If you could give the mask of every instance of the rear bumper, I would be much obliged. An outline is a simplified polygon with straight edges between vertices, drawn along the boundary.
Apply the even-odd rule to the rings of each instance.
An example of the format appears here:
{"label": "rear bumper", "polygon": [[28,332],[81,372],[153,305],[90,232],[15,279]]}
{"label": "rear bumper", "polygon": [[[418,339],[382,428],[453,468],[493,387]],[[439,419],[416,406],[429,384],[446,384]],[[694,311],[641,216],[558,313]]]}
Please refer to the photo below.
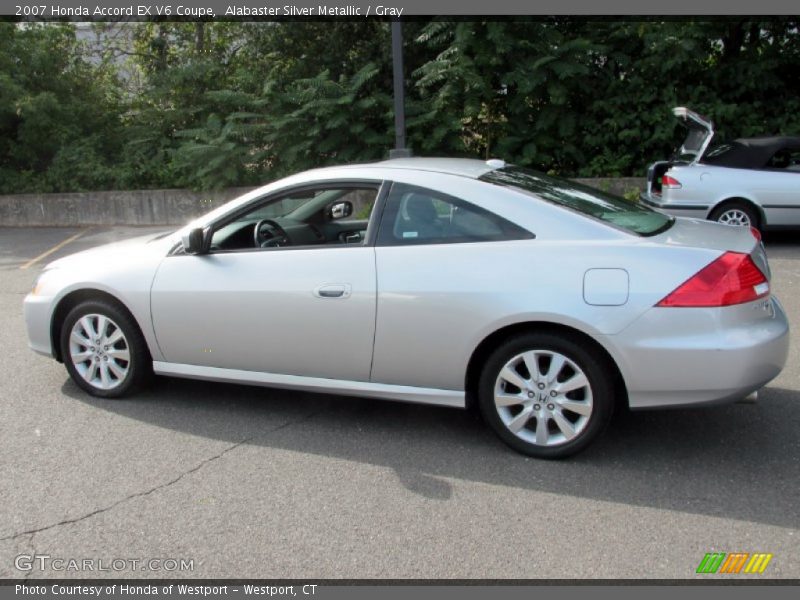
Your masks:
{"label": "rear bumper", "polygon": [[789,346],[789,326],[784,310],[775,297],[764,300],[722,309],[684,308],[654,308],[620,334],[606,338],[626,381],[630,407],[636,409],[715,404],[735,401],[762,387],[778,375],[786,363]]}
{"label": "rear bumper", "polygon": [[652,209],[674,216],[696,218],[706,218],[710,208],[707,204],[699,203],[675,203],[665,202],[660,196],[652,194],[648,192],[642,192],[639,197],[640,204]]}

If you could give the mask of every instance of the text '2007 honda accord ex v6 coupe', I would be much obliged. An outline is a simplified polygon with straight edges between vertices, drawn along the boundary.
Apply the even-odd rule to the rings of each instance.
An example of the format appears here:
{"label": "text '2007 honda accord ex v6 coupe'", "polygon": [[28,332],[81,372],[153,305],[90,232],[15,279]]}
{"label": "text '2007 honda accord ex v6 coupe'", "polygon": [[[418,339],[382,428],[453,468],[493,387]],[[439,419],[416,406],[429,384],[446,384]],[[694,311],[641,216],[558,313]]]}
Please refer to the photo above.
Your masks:
{"label": "text '2007 honda accord ex v6 coupe'", "polygon": [[741,399],[776,377],[786,362],[789,339],[787,317],[771,290],[766,253],[754,230],[668,216],[587,187],[496,161],[412,158],[308,171],[264,186],[222,206],[172,234],[142,238],[85,251],[48,264],[24,302],[31,348],[64,363],[75,384],[94,396],[112,398],[133,392],[155,374],[461,407],[476,402],[489,425],[509,447],[536,457],[562,457],[584,449],[604,428],[618,403],[635,409],[710,404]]}

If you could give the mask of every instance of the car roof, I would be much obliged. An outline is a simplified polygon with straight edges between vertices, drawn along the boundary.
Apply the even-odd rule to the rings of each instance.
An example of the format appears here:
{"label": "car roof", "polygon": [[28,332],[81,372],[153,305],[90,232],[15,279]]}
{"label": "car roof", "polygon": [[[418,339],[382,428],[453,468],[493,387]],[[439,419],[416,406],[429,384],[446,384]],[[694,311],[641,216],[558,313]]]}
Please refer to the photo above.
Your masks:
{"label": "car roof", "polygon": [[410,158],[397,158],[364,165],[351,165],[355,168],[374,167],[423,171],[434,172],[462,176],[476,179],[490,171],[505,166],[504,161],[497,159],[483,161],[475,159],[457,158],[433,158],[414,157]]}

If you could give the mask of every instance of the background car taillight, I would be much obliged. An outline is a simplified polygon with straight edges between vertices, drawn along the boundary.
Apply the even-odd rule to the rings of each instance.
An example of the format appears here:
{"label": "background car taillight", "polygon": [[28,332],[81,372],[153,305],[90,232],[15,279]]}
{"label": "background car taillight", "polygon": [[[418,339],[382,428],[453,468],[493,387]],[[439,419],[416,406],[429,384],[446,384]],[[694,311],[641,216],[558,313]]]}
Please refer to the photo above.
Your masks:
{"label": "background car taillight", "polygon": [[762,235],[760,231],[760,230],[755,227],[751,226],[750,231],[754,238],[755,238],[757,242],[761,242],[762,240]]}
{"label": "background car taillight", "polygon": [[769,295],[769,284],[767,278],[758,268],[747,253],[727,252],[705,267],[659,302],[656,306],[665,307],[713,307],[734,305],[753,301]]}
{"label": "background car taillight", "polygon": [[664,175],[661,182],[662,184],[662,189],[680,189],[682,186],[680,182],[674,178],[668,175]]}

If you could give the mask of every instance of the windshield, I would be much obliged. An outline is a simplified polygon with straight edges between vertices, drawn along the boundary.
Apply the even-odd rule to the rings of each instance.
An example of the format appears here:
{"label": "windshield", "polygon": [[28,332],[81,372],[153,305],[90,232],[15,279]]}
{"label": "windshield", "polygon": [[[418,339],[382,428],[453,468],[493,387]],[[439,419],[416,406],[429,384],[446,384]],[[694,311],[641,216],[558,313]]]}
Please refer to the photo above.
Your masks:
{"label": "windshield", "polygon": [[479,178],[483,181],[513,188],[544,200],[606,222],[618,228],[643,236],[655,235],[669,228],[675,222],[673,218],[640,205],[590,187],[523,168],[511,166],[489,172]]}

